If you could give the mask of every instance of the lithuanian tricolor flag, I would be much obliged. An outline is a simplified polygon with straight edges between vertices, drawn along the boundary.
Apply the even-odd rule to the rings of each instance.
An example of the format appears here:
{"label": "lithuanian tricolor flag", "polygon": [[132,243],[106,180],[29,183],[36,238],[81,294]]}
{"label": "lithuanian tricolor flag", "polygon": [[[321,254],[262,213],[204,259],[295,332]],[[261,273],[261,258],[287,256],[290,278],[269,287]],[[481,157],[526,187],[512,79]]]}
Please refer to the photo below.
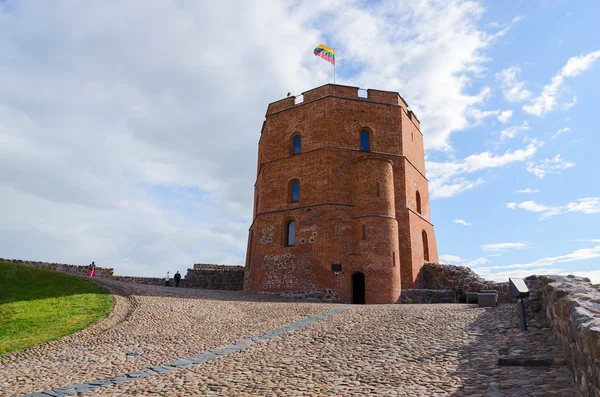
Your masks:
{"label": "lithuanian tricolor flag", "polygon": [[334,53],[335,51],[334,49],[324,45],[325,44],[321,44],[316,47],[314,51],[314,55],[318,56],[326,60],[335,65],[335,57]]}

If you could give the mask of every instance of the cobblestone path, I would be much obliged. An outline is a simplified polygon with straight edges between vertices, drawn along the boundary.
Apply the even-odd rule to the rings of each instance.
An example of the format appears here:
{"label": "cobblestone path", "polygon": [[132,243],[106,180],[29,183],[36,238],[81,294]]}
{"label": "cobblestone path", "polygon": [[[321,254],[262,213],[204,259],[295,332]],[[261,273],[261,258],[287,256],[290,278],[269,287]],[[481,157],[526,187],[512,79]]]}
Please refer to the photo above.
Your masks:
{"label": "cobblestone path", "polygon": [[[82,394],[86,396],[134,396],[151,395],[174,396],[218,395],[245,396],[255,395],[282,396],[305,395],[364,396],[577,396],[567,366],[535,367],[497,367],[498,358],[528,356],[543,358],[561,358],[561,353],[542,316],[530,319],[530,332],[520,332],[514,304],[481,310],[474,305],[454,305],[446,304],[354,306],[345,312],[342,305],[267,301],[264,296],[234,292],[191,290],[126,284],[111,281],[110,286],[117,294],[118,304],[111,316],[87,330],[66,338],[16,354],[0,358],[0,396],[20,395],[100,379],[167,363],[241,341],[245,349],[214,357],[201,364],[172,369],[167,373],[101,388]],[[319,320],[269,339],[257,339],[249,345],[243,344],[251,337],[309,318]]]}

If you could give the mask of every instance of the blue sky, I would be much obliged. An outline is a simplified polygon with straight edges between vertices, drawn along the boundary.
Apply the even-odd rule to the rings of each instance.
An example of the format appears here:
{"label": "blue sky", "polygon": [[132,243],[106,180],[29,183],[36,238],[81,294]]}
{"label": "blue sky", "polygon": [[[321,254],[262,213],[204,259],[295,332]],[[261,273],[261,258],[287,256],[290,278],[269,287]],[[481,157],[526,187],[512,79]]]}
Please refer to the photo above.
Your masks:
{"label": "blue sky", "polygon": [[[458,161],[471,155],[487,151],[497,156],[507,152],[522,149],[535,139],[539,147],[534,155],[525,160],[483,170],[469,174],[469,181],[482,179],[480,185],[444,199],[437,199],[432,202],[432,219],[436,226],[439,252],[447,262],[478,263],[473,268],[487,277],[501,279],[505,276],[538,273],[582,273],[599,280],[599,245],[597,223],[600,210],[599,184],[594,180],[599,158],[594,154],[600,142],[593,120],[595,103],[600,93],[600,65],[590,60],[598,57],[598,33],[593,31],[592,15],[600,10],[599,5],[592,2],[516,2],[513,7],[494,7],[494,2],[484,3],[487,8],[483,20],[493,26],[494,20],[520,17],[519,21],[487,51],[489,61],[485,75],[474,84],[475,92],[485,86],[493,90],[485,105],[489,109],[512,110],[512,116],[505,124],[493,121],[452,134],[451,144]],[[556,92],[556,105],[549,111],[537,115],[535,109],[526,108],[534,98],[539,96],[571,58],[587,56],[589,61],[579,60],[585,70],[575,76],[566,77]],[[532,92],[526,101],[518,101],[502,93],[515,86],[501,83],[507,70],[516,71],[516,81],[524,83],[521,90]],[[446,153],[428,153],[428,160],[447,161]],[[516,125],[515,138],[507,138]],[[454,220],[463,220],[471,224],[466,226]]]}
{"label": "blue sky", "polygon": [[331,65],[311,53],[320,42],[336,48],[338,84],[399,91],[419,117],[425,138],[432,215],[442,262],[471,266],[486,277],[500,280],[537,273],[577,273],[600,282],[600,234],[595,226],[600,216],[600,190],[595,180],[600,140],[594,120],[600,89],[600,38],[594,17],[600,14],[600,4],[594,1],[378,1],[338,0],[318,2],[253,1],[193,2],[170,3],[150,0],[141,8],[134,2],[110,1],[82,4],[59,1],[51,3],[7,0],[0,2],[0,205],[0,257],[4,257],[111,266],[120,274],[152,276],[185,269],[195,262],[243,264],[251,214],[258,138],[268,103],[332,81]]}

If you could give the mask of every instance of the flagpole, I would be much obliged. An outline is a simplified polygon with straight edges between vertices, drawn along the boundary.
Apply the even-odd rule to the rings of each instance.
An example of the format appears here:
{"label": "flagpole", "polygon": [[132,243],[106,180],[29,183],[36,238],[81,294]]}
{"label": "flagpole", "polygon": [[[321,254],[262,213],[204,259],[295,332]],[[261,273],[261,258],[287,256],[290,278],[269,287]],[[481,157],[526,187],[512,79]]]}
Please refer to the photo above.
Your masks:
{"label": "flagpole", "polygon": [[335,85],[336,77],[336,67],[335,52],[335,47],[334,50],[334,83]]}

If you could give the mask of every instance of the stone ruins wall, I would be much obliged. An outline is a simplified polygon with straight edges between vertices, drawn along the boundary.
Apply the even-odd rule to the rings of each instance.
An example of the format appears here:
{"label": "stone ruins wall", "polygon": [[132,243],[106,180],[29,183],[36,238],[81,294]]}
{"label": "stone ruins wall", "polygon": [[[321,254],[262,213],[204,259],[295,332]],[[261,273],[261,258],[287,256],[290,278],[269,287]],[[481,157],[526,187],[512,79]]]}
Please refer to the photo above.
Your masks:
{"label": "stone ruins wall", "polygon": [[[119,281],[138,284],[151,285],[164,285],[164,279],[162,278],[145,277],[127,276],[119,276],[113,275],[112,279]],[[174,283],[171,278],[171,285],[174,285]],[[180,282],[180,286],[182,285]]]}
{"label": "stone ruins wall", "polygon": [[525,279],[531,292],[530,298],[526,298],[528,309],[532,311],[545,311],[550,323],[562,345],[567,360],[574,375],[575,381],[582,395],[589,396],[600,396],[600,289],[591,285],[590,279],[573,276],[530,276]]}
{"label": "stone ruins wall", "polygon": [[260,293],[265,294],[307,301],[320,302],[339,303],[341,299],[339,294],[331,289],[317,289],[319,290],[305,291],[279,292],[262,292]]}
{"label": "stone ruins wall", "polygon": [[[418,287],[414,290],[404,290],[410,299],[411,294],[418,296],[420,295],[411,291],[426,290],[447,290],[454,291],[457,302],[466,302],[466,292],[477,292],[483,290],[495,290],[499,293],[498,298],[500,302],[510,302],[514,301],[510,295],[508,282],[501,283],[489,281],[482,278],[468,267],[433,263],[429,263],[424,265],[417,277],[416,286]],[[449,294],[440,294],[441,302],[447,302]]]}
{"label": "stone ruins wall", "polygon": [[184,282],[183,286],[197,288],[225,290],[234,290],[239,291],[243,290],[244,274],[244,266],[217,265],[203,264],[195,264],[193,269],[188,269]]}
{"label": "stone ruins wall", "polygon": [[401,299],[400,303],[413,303],[417,304],[426,303],[454,303],[459,302],[459,298],[457,295],[457,291],[453,289],[449,290],[416,289],[403,289],[401,293]]}
{"label": "stone ruins wall", "polygon": [[[182,276],[179,287],[226,290],[243,290],[244,266],[238,266],[217,265],[205,264],[195,264],[193,269],[188,269],[185,277]],[[0,262],[6,262],[47,269],[66,273],[79,276],[87,276],[88,270],[87,265],[74,265],[59,263],[54,263],[0,258]],[[160,277],[148,277],[122,276],[114,275],[114,269],[96,266],[94,277],[103,278],[111,278],[118,281],[140,284],[151,285],[164,285],[164,278]],[[171,286],[175,286],[174,281],[171,277]]]}
{"label": "stone ruins wall", "polygon": [[[18,264],[52,270],[77,275],[87,276],[88,270],[88,265],[73,265],[60,263],[56,263],[36,261],[32,261],[0,258],[0,262],[5,262]],[[114,272],[114,268],[105,268],[96,266],[95,271],[95,277],[112,277]]]}

